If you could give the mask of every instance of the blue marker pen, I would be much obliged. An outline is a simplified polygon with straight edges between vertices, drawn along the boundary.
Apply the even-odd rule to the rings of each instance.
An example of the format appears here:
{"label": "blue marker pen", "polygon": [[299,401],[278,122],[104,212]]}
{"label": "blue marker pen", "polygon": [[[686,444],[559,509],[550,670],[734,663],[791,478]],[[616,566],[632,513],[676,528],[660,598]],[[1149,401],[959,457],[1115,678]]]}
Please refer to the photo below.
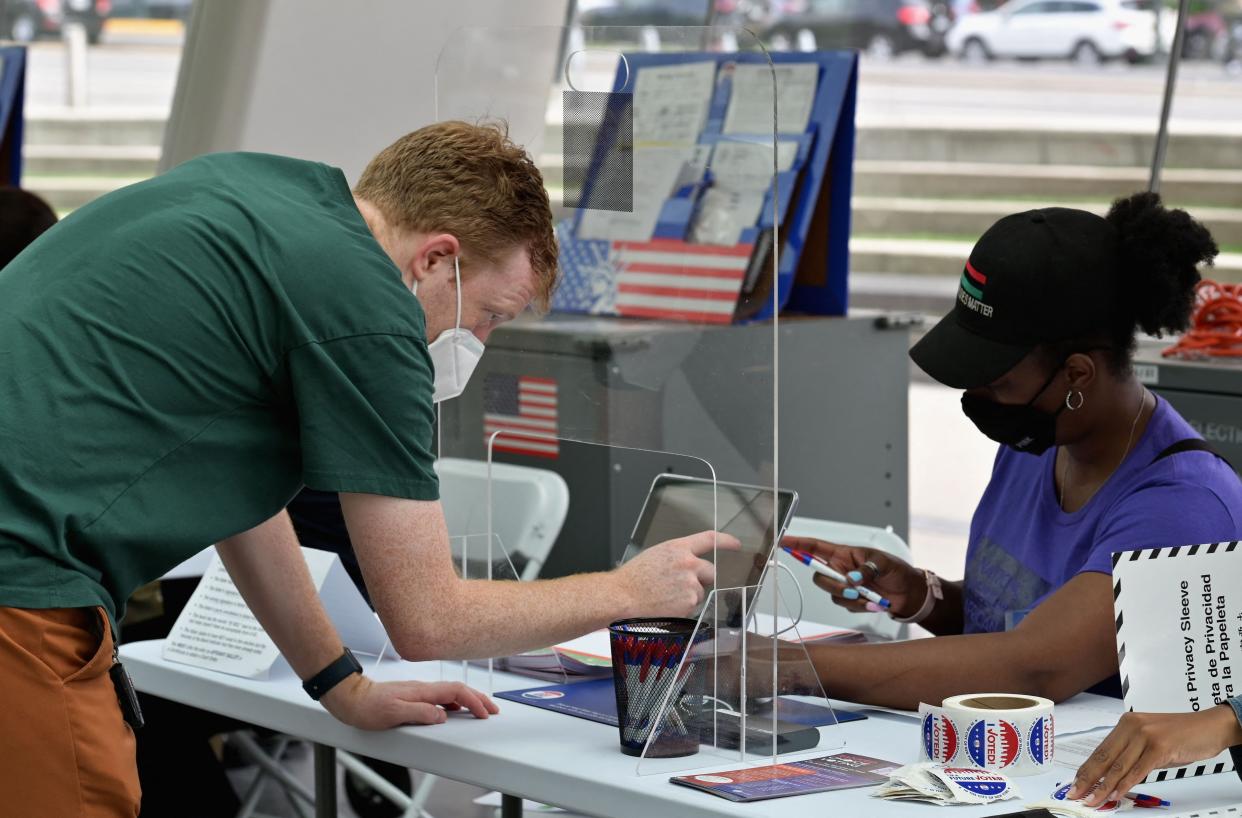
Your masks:
{"label": "blue marker pen", "polygon": [[819,558],[806,552],[788,547],[782,546],[783,550],[816,572],[857,591],[861,597],[886,610],[891,607],[890,601],[874,591],[864,587],[851,585],[848,579]]}

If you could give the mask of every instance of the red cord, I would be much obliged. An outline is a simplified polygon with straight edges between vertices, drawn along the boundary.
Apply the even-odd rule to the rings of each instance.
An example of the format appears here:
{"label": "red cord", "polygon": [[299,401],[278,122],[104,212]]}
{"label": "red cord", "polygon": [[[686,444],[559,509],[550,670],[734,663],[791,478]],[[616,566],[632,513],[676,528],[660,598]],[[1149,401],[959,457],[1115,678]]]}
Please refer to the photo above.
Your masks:
{"label": "red cord", "polygon": [[1165,357],[1177,357],[1187,359],[1203,359],[1215,357],[1231,357],[1242,358],[1242,284],[1222,284],[1206,279],[1197,284],[1194,310],[1191,321],[1191,328],[1172,346],[1162,351]]}

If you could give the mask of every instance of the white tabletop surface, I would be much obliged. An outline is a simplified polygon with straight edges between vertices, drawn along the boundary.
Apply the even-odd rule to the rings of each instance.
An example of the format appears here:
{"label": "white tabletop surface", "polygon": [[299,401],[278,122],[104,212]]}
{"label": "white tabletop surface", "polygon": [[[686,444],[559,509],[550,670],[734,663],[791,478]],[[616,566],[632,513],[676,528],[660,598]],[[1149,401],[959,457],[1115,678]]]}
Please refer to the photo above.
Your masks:
{"label": "white tabletop surface", "polygon": [[[338,722],[302,692],[299,681],[290,674],[267,681],[254,681],[162,660],[161,641],[121,645],[121,656],[139,690],[321,743],[457,780],[594,815],[695,818],[702,816],[902,816],[941,814],[931,805],[888,802],[873,798],[866,788],[741,804],[668,783],[669,775],[710,770],[723,770],[748,766],[708,752],[676,762],[682,768],[651,774],[638,774],[637,759],[620,754],[616,728],[516,703],[500,700],[501,714],[485,721],[454,713],[444,725],[365,733]],[[908,718],[872,712],[869,719],[822,729],[821,753],[846,751],[905,763],[916,759],[918,723]],[[1142,786],[1143,791],[1173,800],[1174,810],[1153,812],[1152,817],[1242,802],[1242,782],[1233,773]],[[1015,779],[1024,797],[985,807],[953,807],[950,814],[964,818],[1020,811],[1022,804],[1044,798],[1073,771],[1058,765],[1051,774]],[[460,663],[409,663],[388,661],[367,671],[373,678],[433,680],[461,678]],[[501,691],[539,685],[526,677],[495,673],[492,690]],[[487,672],[472,668],[468,682],[486,690]]]}

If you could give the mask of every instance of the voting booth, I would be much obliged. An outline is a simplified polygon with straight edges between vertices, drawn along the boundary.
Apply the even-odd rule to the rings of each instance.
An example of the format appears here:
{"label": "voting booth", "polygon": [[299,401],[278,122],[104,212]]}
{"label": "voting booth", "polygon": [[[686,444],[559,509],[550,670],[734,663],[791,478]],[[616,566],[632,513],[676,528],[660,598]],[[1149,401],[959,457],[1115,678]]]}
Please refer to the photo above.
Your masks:
{"label": "voting booth", "polygon": [[[585,293],[600,297],[578,312],[631,317],[618,332],[649,349],[639,366],[598,383],[561,380],[538,370],[476,372],[471,387],[482,390],[479,414],[439,406],[440,456],[477,456],[492,464],[504,453],[583,464],[579,478],[569,480],[571,510],[577,495],[639,489],[668,474],[697,481],[709,524],[694,530],[661,529],[662,539],[686,536],[708,528],[737,535],[742,551],[712,550],[719,574],[742,577],[737,585],[716,588],[690,621],[661,624],[680,637],[679,648],[650,648],[652,623],[627,636],[623,656],[635,658],[635,687],[618,709],[646,726],[633,749],[638,774],[663,773],[704,765],[704,752],[730,760],[767,763],[790,749],[778,728],[777,707],[757,711],[752,705],[776,698],[789,678],[798,679],[798,693],[821,700],[829,723],[835,720],[789,613],[790,580],[767,568],[779,524],[778,490],[783,487],[780,457],[781,307],[793,292],[792,272],[782,281],[782,226],[790,221],[796,163],[809,161],[813,139],[805,137],[822,65],[783,73],[747,31],[659,29],[659,53],[630,54],[639,32],[620,29],[565,30],[534,27],[460,29],[442,48],[435,82],[438,120],[506,120],[513,140],[541,159],[557,211],[565,280],[556,308]],[[678,427],[650,409],[652,397],[710,407],[747,406],[728,428]],[[546,360],[573,337],[531,331],[505,334],[507,353],[533,361]],[[481,540],[487,566],[504,565],[504,548],[491,525]],[[522,81],[529,70],[547,70],[554,93],[533,95]],[[668,751],[668,737],[695,735],[693,756]],[[563,122],[559,152],[543,138],[545,120]],[[729,331],[738,316],[762,320],[742,336]],[[781,100],[796,98],[806,103],[782,119]],[[566,411],[585,401],[608,412]],[[725,484],[749,486],[744,503]],[[643,318],[671,322],[656,334]],[[777,653],[778,632],[796,646]],[[476,502],[492,506],[486,486]],[[551,59],[569,41],[560,65]]]}

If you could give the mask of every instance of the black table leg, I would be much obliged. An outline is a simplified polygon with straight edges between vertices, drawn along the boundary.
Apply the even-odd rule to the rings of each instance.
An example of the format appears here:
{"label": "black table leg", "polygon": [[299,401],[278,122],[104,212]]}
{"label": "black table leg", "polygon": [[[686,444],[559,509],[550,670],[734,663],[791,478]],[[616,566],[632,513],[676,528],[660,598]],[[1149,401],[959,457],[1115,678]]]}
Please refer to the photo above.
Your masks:
{"label": "black table leg", "polygon": [[523,812],[523,799],[518,796],[514,796],[502,793],[501,818],[522,818]]}
{"label": "black table leg", "polygon": [[337,818],[336,755],[335,747],[314,743],[314,770],[315,812],[316,818]]}

